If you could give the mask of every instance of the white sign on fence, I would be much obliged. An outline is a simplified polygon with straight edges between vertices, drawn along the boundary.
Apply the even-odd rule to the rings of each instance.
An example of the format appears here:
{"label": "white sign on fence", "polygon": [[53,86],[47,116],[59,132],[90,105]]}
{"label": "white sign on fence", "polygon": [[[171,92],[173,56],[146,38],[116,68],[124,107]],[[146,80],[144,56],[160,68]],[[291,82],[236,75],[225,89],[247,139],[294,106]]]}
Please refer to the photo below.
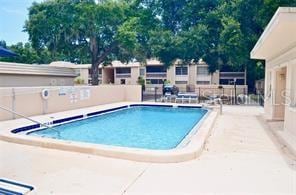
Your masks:
{"label": "white sign on fence", "polygon": [[80,92],[80,100],[85,100],[90,98],[90,89],[81,89]]}

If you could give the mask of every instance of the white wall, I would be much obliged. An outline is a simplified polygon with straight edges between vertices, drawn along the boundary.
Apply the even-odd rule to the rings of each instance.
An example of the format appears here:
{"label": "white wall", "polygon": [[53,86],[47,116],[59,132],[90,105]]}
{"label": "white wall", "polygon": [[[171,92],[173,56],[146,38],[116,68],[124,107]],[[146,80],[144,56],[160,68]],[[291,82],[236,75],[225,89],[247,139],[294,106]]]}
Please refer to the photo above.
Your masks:
{"label": "white wall", "polygon": [[[296,67],[296,46],[279,54],[277,56],[266,60],[265,93],[267,97],[271,93],[271,98],[266,97],[265,106],[265,115],[267,119],[273,120],[277,120],[279,115],[280,116],[283,114],[278,110],[278,106],[276,106],[276,96],[278,96],[276,88],[278,86],[279,78],[277,81],[276,77],[280,69],[285,67],[287,68],[286,73],[286,90],[287,94],[286,95],[287,99],[291,98],[291,94],[289,93],[292,89],[291,83],[296,82],[295,78],[296,78],[295,72],[294,74],[291,69]],[[284,108],[284,122],[285,130],[291,133],[296,135],[296,108],[291,107],[288,101]],[[295,92],[296,88],[294,85],[293,89]],[[270,89],[270,84],[271,86],[271,92]]]}
{"label": "white wall", "polygon": [[296,136],[296,105],[294,105],[296,100],[296,61],[292,62],[287,65],[287,95],[290,99],[291,102],[287,102],[286,108],[285,111],[285,123],[284,125],[285,129],[295,136]]}

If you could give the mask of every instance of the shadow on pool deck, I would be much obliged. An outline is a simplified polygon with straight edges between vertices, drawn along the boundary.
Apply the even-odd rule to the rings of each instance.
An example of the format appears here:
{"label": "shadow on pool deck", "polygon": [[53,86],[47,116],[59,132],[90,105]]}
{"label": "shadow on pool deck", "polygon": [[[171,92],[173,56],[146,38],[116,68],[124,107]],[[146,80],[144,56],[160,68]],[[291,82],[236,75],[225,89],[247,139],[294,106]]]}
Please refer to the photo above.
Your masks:
{"label": "shadow on pool deck", "polygon": [[284,122],[280,121],[268,121],[264,120],[263,116],[258,116],[258,120],[259,120],[266,131],[267,135],[269,135],[270,138],[277,147],[277,148],[280,152],[280,153],[285,160],[288,165],[289,166],[296,171],[296,141],[294,139],[295,143],[292,145],[285,140],[285,137],[281,135],[284,133]]}

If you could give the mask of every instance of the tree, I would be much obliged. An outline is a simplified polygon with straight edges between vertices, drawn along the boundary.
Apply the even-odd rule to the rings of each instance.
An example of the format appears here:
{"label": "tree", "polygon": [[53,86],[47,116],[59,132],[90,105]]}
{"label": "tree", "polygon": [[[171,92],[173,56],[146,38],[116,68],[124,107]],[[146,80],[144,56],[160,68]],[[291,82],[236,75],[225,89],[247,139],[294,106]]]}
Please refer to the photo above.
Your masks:
{"label": "tree", "polygon": [[210,72],[223,69],[225,67],[234,71],[241,71],[245,69],[248,71],[248,86],[253,89],[255,79],[262,77],[262,71],[264,66],[263,62],[257,63],[258,61],[249,59],[250,53],[271,17],[279,6],[296,6],[296,0],[215,0],[211,1],[205,0],[197,0],[187,1],[183,0],[177,1],[173,0],[157,0],[153,1],[145,0],[146,6],[154,11],[155,15],[159,20],[162,27],[153,32],[154,36],[151,40],[151,47],[154,55],[158,57],[168,66],[177,59],[187,62],[193,59],[196,61],[201,58],[209,65]]}
{"label": "tree", "polygon": [[67,56],[78,56],[81,51],[81,55],[87,56],[91,59],[92,85],[98,85],[98,66],[103,63],[107,63],[113,59],[118,59],[122,61],[126,61],[136,59],[141,60],[145,59],[147,52],[144,48],[145,44],[142,43],[147,39],[148,34],[143,33],[143,26],[141,22],[148,24],[155,24],[146,20],[154,17],[147,17],[148,12],[137,2],[129,1],[115,1],[109,0],[97,2],[90,0],[83,1],[75,0],[54,0],[40,3],[34,3],[29,10],[29,18],[25,25],[25,29],[29,34],[29,38],[34,48],[48,48],[53,54],[55,58],[57,53]]}
{"label": "tree", "polygon": [[52,0],[33,4],[29,10],[29,18],[25,25],[25,29],[29,34],[32,47],[39,53],[44,50],[49,50],[52,60],[67,60],[79,63],[92,63],[92,84],[98,84],[98,65],[107,63],[115,59],[123,61],[137,60],[141,62],[150,57],[158,57],[167,67],[178,59],[186,63],[203,59],[209,66],[210,73],[226,67],[235,71],[247,69],[248,73],[248,84],[251,89],[255,80],[263,75],[264,62],[260,62],[250,59],[249,54],[271,17],[279,6],[296,6],[296,0],[190,0],[103,0],[97,3],[93,0]]}
{"label": "tree", "polygon": [[4,48],[7,48],[6,42],[4,40],[0,40],[0,46]]}
{"label": "tree", "polygon": [[192,1],[180,0],[157,0],[155,1],[144,1],[149,8],[153,10],[154,16],[158,19],[161,24],[159,27],[151,32],[152,36],[151,35],[150,45],[154,56],[156,56],[167,66],[168,66],[178,59],[182,60],[185,62],[197,61],[203,57],[208,47],[212,45],[208,42],[213,39],[209,38],[211,31],[206,20],[208,13],[218,5],[216,0],[211,1],[199,0]]}
{"label": "tree", "polygon": [[24,43],[26,44],[20,43],[22,42],[10,46],[6,46],[6,42],[4,41],[0,41],[1,46],[4,47],[5,47],[15,52],[19,56],[6,58],[4,57],[0,58],[1,61],[10,62],[22,63],[33,64],[47,64],[51,62],[52,61],[49,51],[46,49],[39,50],[38,52],[34,49],[32,47],[30,43]]}

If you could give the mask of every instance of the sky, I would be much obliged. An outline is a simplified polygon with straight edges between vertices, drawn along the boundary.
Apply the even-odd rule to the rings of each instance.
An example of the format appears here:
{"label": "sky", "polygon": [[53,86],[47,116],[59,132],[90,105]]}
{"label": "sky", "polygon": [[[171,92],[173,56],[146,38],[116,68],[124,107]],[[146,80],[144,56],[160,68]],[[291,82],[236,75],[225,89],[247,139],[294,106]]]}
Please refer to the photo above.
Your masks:
{"label": "sky", "polygon": [[36,2],[40,2],[43,0],[0,0],[0,40],[5,40],[8,46],[9,45],[14,44],[18,42],[27,42],[28,40],[28,35],[26,32],[22,32],[25,21],[28,17],[28,9],[34,1]]}

